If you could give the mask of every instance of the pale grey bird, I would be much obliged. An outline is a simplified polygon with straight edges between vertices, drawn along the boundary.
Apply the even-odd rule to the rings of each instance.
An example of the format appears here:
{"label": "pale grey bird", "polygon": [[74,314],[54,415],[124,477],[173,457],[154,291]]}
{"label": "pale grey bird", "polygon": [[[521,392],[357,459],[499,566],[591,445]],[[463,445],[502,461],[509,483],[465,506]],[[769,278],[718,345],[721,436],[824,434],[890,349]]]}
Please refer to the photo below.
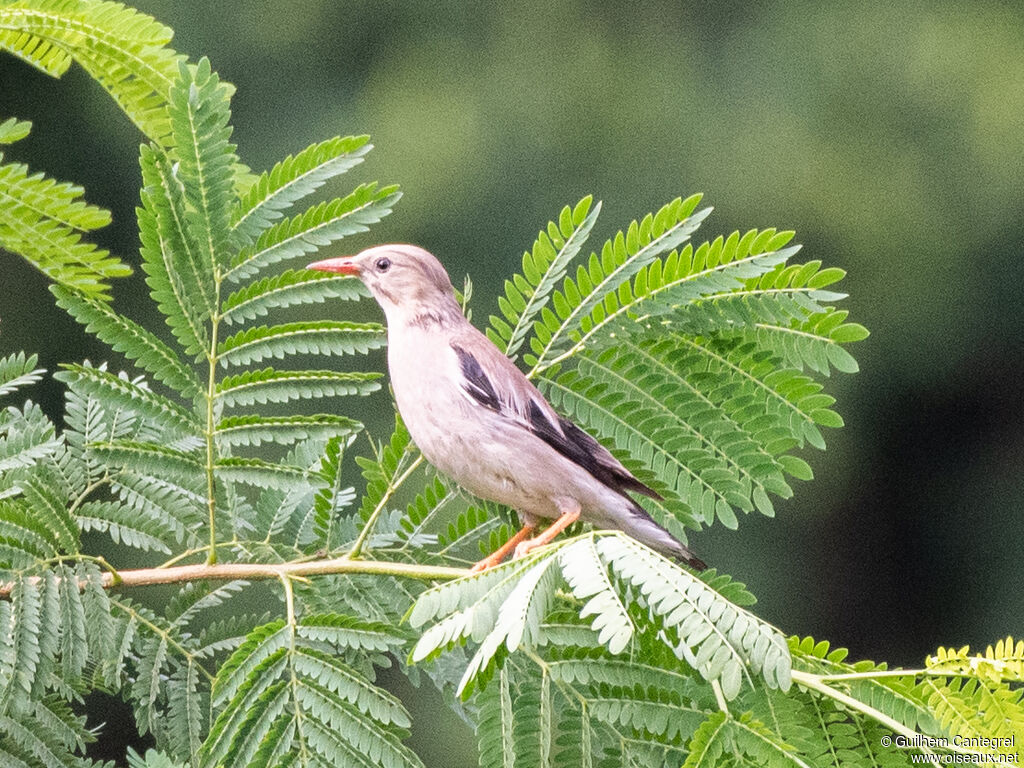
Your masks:
{"label": "pale grey bird", "polygon": [[[564,528],[581,518],[599,528],[621,530],[655,550],[702,570],[707,566],[654,520],[626,491],[661,498],[656,492],[639,481],[594,438],[567,419],[560,417],[524,374],[463,316],[446,270],[432,254],[414,245],[381,245],[355,255],[324,260],[308,265],[312,269],[355,276],[362,280],[383,309],[388,327],[388,367],[397,407],[415,443],[429,462],[478,497],[507,505],[518,511],[523,527],[510,541],[474,567],[476,571],[498,564],[513,548],[517,557],[552,541]],[[537,537],[529,538],[542,518],[555,521]]]}

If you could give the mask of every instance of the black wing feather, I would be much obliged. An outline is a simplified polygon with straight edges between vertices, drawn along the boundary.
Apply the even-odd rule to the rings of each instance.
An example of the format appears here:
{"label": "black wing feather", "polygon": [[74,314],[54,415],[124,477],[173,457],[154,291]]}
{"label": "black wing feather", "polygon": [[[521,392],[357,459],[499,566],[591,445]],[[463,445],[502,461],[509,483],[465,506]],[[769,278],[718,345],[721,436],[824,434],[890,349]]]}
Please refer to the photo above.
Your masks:
{"label": "black wing feather", "polygon": [[456,353],[465,382],[465,389],[471,397],[486,407],[500,412],[501,404],[494,387],[479,363],[473,355],[458,345],[452,344],[452,347]]}
{"label": "black wing feather", "polygon": [[[570,421],[559,416],[557,428],[536,401],[531,398],[527,415],[529,430],[556,451],[583,468],[600,482],[621,493],[628,490],[661,500],[661,495],[638,480],[620,465],[596,439]],[[472,398],[485,407],[500,413],[502,409],[502,403],[493,384],[473,354],[457,344],[451,344],[456,354],[464,380],[464,389]]]}
{"label": "black wing feather", "polygon": [[588,471],[596,479],[609,487],[621,492],[629,490],[657,499],[663,499],[658,493],[641,482],[631,475],[608,455],[606,449],[594,438],[572,422],[560,416],[558,417],[561,434],[555,430],[540,408],[531,399],[529,415],[531,431],[554,449]]}

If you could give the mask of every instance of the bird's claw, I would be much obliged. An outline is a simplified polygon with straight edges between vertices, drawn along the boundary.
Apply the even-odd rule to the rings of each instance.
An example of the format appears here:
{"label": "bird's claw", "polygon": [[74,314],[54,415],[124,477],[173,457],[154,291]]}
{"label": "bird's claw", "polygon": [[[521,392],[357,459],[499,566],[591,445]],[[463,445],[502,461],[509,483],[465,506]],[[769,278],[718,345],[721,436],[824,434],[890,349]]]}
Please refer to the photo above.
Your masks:
{"label": "bird's claw", "polygon": [[[496,552],[474,564],[469,571],[471,575],[475,575],[500,564],[504,558],[506,552]],[[518,559],[532,552],[539,545],[530,540],[519,542],[515,548],[511,559]]]}
{"label": "bird's claw", "polygon": [[472,575],[480,573],[499,564],[503,558],[503,556],[499,557],[494,556],[498,553],[495,553],[475,563],[470,569],[470,574]]}
{"label": "bird's claw", "polygon": [[535,549],[538,545],[531,540],[527,540],[519,543],[515,548],[513,555],[513,559],[518,559],[527,555]]}

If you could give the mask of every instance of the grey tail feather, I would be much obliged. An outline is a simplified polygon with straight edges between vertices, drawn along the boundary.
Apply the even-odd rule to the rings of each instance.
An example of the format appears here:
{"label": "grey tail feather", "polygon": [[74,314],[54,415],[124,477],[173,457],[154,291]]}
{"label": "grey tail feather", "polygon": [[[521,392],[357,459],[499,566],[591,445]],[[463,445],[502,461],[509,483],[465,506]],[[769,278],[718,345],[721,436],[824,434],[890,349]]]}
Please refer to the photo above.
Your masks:
{"label": "grey tail feather", "polygon": [[632,517],[623,528],[624,532],[658,552],[699,571],[707,570],[708,565],[693,553],[688,547],[678,540],[667,530],[656,522],[647,511],[630,498]]}

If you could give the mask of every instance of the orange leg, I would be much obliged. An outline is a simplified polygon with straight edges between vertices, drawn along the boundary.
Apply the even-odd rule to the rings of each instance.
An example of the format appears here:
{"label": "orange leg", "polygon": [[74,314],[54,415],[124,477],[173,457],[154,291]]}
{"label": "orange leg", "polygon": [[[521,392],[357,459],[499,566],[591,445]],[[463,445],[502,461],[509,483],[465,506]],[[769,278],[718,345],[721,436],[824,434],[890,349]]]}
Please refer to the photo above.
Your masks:
{"label": "orange leg", "polygon": [[475,564],[471,569],[471,573],[477,573],[497,565],[514,549],[529,536],[534,532],[536,526],[530,525],[524,525],[522,529],[519,531],[497,550],[490,555]]}
{"label": "orange leg", "polygon": [[578,520],[580,515],[580,506],[574,503],[568,510],[563,512],[550,526],[537,537],[523,541],[516,546],[514,556],[518,558],[526,555],[535,549],[549,543],[570,525]]}

